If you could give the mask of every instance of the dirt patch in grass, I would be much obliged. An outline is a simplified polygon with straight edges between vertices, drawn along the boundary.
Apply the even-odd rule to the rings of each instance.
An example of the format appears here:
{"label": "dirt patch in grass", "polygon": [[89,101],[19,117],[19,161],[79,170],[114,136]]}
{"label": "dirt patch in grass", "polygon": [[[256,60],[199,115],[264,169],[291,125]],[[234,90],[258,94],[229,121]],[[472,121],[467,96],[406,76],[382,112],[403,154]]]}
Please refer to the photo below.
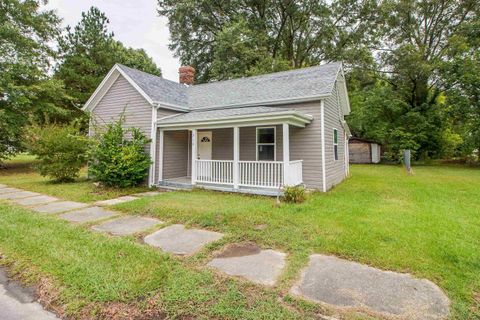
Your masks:
{"label": "dirt patch in grass", "polygon": [[260,253],[261,249],[255,244],[251,242],[247,242],[249,243],[236,244],[232,244],[228,245],[227,246],[223,251],[216,255],[217,258],[224,258],[239,257],[257,254]]}

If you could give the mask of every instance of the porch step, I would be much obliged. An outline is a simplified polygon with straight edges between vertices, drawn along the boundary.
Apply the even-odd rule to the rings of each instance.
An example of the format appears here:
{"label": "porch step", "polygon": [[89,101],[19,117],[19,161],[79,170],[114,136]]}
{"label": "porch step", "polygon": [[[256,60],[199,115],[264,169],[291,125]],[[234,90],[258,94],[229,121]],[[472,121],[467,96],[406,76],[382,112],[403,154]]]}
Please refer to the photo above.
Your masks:
{"label": "porch step", "polygon": [[190,190],[192,189],[192,185],[188,183],[184,183],[175,181],[171,181],[165,180],[167,181],[160,181],[158,185],[159,187],[167,189],[180,190],[186,190],[184,189]]}

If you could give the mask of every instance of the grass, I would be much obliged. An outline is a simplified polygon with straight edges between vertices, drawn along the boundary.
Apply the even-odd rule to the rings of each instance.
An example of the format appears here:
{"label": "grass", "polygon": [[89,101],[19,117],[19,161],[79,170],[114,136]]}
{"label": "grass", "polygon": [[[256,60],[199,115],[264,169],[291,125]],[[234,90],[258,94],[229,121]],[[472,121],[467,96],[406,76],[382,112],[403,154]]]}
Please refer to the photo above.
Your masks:
{"label": "grass", "polygon": [[35,159],[32,155],[22,154],[12,160],[6,162],[6,169],[0,169],[0,184],[7,184],[12,187],[22,188],[28,190],[38,192],[57,197],[61,199],[84,202],[91,202],[113,198],[134,193],[148,191],[146,187],[140,187],[120,189],[110,188],[101,188],[97,187],[90,181],[86,177],[86,169],[82,170],[79,177],[75,182],[69,183],[57,183],[39,175],[34,171]]}
{"label": "grass", "polygon": [[[172,317],[192,315],[208,318],[306,318],[320,311],[318,307],[293,299],[286,294],[312,253],[332,254],[384,269],[410,273],[437,283],[452,300],[452,319],[480,319],[480,170],[458,166],[415,166],[414,176],[407,176],[399,166],[352,166],[352,177],[326,194],[316,193],[309,195],[305,203],[298,205],[284,204],[277,206],[274,199],[203,191],[165,193],[155,197],[149,197],[112,207],[125,213],[154,216],[169,223],[182,223],[225,233],[226,237],[192,257],[180,260],[171,258],[137,243],[132,239],[115,239],[92,234],[79,227],[72,227],[50,217],[38,217],[20,209],[4,205],[0,206],[0,251],[14,260],[23,262],[58,280],[67,297],[75,295],[90,303],[101,303],[107,301],[130,301],[144,295],[158,295],[162,310]],[[242,282],[219,277],[205,270],[204,266],[213,252],[228,242],[253,241],[265,248],[274,248],[288,253],[287,269],[276,288],[267,290]],[[82,182],[52,187],[43,179],[30,172],[13,174],[0,172],[0,182],[50,194],[56,189],[64,190],[65,198],[76,200],[96,196],[80,194],[94,190],[90,183]],[[114,254],[126,251],[125,263]],[[37,248],[37,241],[49,249],[41,250]],[[135,269],[136,276],[121,271]],[[94,278],[95,282],[88,281],[86,276]],[[254,228],[260,224],[267,228]]]}

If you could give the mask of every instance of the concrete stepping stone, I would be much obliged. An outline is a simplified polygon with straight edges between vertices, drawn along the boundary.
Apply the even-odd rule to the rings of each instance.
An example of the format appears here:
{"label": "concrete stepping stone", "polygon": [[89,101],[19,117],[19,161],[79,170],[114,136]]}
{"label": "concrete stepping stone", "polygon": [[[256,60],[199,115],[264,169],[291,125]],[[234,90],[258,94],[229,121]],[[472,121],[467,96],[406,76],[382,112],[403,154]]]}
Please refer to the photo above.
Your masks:
{"label": "concrete stepping stone", "polygon": [[20,190],[21,191],[17,191],[10,193],[6,193],[0,194],[0,199],[11,199],[9,200],[16,199],[21,199],[36,196],[42,195],[41,194],[33,192],[28,191],[24,191]]}
{"label": "concrete stepping stone", "polygon": [[123,196],[117,198],[99,201],[95,202],[94,204],[98,206],[107,206],[114,205],[131,201],[139,199],[138,197],[132,196]]}
{"label": "concrete stepping stone", "polygon": [[444,319],[449,315],[449,298],[433,283],[424,279],[417,279],[410,275],[377,269],[369,266],[330,256],[320,255],[312,255],[308,266],[304,271],[298,284],[291,288],[291,293],[316,302],[328,304],[337,307],[368,310],[366,311],[388,317],[401,317],[405,319],[431,320]]}
{"label": "concrete stepping stone", "polygon": [[161,194],[165,192],[151,191],[150,192],[146,192],[134,194],[134,196],[145,197],[152,196],[156,196]]}
{"label": "concrete stepping stone", "polygon": [[113,235],[122,236],[129,235],[144,231],[156,225],[164,223],[158,219],[143,217],[131,217],[129,216],[105,222],[101,224],[92,227],[93,230],[109,233]]}
{"label": "concrete stepping stone", "polygon": [[278,277],[279,277],[285,266],[285,260],[286,254],[284,253],[272,250],[261,250],[255,245],[231,245],[221,254],[208,263],[208,266],[213,267],[229,275],[243,277],[253,282],[267,286],[274,286]]}
{"label": "concrete stepping stone", "polygon": [[163,251],[179,255],[189,255],[194,253],[199,250],[204,246],[223,237],[223,234],[206,230],[192,229],[185,229],[184,225],[177,224],[159,230],[150,235],[146,236],[144,239],[145,243],[155,247],[159,248]]}
{"label": "concrete stepping stone", "polygon": [[40,195],[38,196],[31,197],[20,199],[18,199],[12,200],[16,203],[20,205],[27,206],[37,205],[49,203],[54,202],[59,200],[60,199],[53,197],[44,195]]}
{"label": "concrete stepping stone", "polygon": [[7,188],[0,188],[0,194],[6,194],[10,193],[23,191],[23,190],[15,188],[5,187]]}
{"label": "concrete stepping stone", "polygon": [[94,207],[90,207],[78,210],[68,212],[59,216],[61,218],[74,223],[83,223],[108,218],[117,215],[117,213],[112,211],[106,210],[100,207],[96,206]]}
{"label": "concrete stepping stone", "polygon": [[89,204],[70,201],[60,201],[58,202],[53,202],[37,206],[31,208],[31,210],[41,213],[52,214],[69,211],[71,210],[83,208],[89,206]]}

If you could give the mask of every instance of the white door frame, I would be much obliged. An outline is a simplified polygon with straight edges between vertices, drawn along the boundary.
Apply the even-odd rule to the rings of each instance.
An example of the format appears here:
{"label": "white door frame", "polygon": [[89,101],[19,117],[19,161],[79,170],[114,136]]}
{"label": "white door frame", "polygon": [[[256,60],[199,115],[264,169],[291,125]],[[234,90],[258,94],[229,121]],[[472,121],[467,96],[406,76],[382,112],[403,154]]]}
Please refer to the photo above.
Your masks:
{"label": "white door frame", "polygon": [[[197,133],[198,138],[197,143],[197,159],[202,160],[212,160],[212,148],[213,144],[212,131],[203,131]],[[202,141],[201,140],[206,137],[209,141],[208,142]],[[205,154],[202,158],[201,154]]]}

